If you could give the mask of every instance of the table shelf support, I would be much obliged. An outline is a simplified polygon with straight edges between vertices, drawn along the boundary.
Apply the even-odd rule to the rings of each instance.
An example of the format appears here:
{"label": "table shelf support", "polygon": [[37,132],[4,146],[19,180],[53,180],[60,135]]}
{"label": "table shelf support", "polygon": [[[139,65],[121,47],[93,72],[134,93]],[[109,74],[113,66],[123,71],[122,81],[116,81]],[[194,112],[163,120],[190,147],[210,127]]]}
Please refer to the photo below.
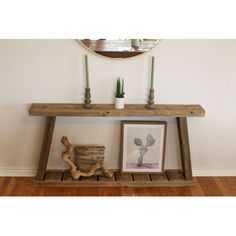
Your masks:
{"label": "table shelf support", "polygon": [[39,161],[38,168],[36,176],[36,180],[43,180],[45,175],[47,166],[50,149],[52,140],[56,117],[47,117],[46,119],[46,123],[44,133],[43,141],[41,149],[40,157]]}
{"label": "table shelf support", "polygon": [[185,117],[177,117],[176,120],[177,120],[177,124],[179,140],[181,156],[182,166],[182,170],[186,180],[191,180],[193,179],[192,172],[191,162],[190,149],[188,133],[187,120],[187,118]]}

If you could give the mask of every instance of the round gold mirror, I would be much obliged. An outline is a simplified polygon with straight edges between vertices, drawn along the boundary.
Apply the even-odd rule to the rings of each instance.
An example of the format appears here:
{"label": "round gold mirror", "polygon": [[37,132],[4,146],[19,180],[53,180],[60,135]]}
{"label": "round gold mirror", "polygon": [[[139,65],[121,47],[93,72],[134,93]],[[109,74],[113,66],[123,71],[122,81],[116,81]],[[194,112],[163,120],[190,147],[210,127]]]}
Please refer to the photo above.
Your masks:
{"label": "round gold mirror", "polygon": [[79,42],[86,48],[95,53],[106,57],[113,58],[127,58],[139,55],[143,53],[148,51],[158,44],[162,40],[158,39],[120,39],[116,40],[102,39],[79,39]]}

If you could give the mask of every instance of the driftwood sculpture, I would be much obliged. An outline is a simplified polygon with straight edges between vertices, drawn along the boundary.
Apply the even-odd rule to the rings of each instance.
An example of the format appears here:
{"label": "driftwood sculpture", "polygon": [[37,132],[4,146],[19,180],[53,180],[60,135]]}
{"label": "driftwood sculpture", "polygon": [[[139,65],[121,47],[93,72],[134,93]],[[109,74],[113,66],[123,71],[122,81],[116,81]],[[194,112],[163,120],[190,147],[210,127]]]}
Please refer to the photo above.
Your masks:
{"label": "driftwood sculpture", "polygon": [[89,177],[95,174],[96,171],[98,170],[103,174],[108,177],[112,177],[113,173],[105,166],[102,160],[94,160],[93,163],[87,172],[82,171],[75,165],[71,159],[70,159],[73,154],[76,147],[75,147],[72,145],[70,143],[67,137],[65,136],[64,135],[60,141],[64,145],[66,149],[61,155],[62,160],[67,164],[70,169],[71,175],[73,179],[78,179],[82,176],[85,177]]}

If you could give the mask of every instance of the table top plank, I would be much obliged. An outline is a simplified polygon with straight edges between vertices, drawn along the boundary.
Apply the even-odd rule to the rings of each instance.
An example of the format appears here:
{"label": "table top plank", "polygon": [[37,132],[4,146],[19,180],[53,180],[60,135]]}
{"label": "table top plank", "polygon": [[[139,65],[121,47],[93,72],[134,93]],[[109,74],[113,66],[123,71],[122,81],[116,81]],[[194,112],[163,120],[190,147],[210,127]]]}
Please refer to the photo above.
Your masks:
{"label": "table top plank", "polygon": [[152,110],[145,108],[145,104],[126,104],[124,109],[115,109],[113,104],[93,104],[93,108],[89,109],[83,108],[83,104],[51,103],[33,103],[29,109],[29,116],[70,116],[93,117],[158,117],[162,116],[177,117],[204,117],[205,113],[204,109],[199,105],[192,105],[164,104],[158,104],[156,109]]}

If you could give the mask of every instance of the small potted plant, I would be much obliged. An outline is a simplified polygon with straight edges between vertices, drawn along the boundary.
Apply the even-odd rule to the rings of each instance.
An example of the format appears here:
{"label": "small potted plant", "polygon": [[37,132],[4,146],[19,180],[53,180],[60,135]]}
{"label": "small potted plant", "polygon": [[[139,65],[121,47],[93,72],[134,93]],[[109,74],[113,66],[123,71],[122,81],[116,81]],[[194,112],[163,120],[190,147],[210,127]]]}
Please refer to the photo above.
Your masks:
{"label": "small potted plant", "polygon": [[132,46],[135,50],[139,49],[140,43],[140,39],[131,39],[131,48]]}
{"label": "small potted plant", "polygon": [[124,89],[124,79],[121,80],[119,77],[117,80],[116,86],[115,101],[115,108],[118,109],[124,109],[124,94],[125,96]]}

